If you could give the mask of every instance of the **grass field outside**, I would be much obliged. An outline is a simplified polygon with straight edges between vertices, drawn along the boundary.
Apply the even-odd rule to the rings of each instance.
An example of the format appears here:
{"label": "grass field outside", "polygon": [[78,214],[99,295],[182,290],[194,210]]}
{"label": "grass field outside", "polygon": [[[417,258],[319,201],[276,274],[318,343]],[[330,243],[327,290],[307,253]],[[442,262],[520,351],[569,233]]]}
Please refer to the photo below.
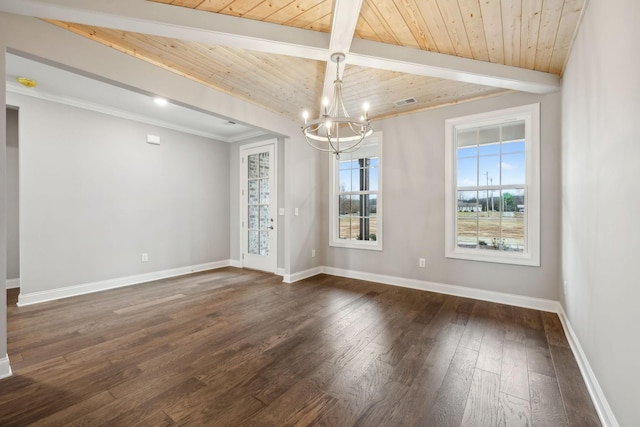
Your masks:
{"label": "grass field outside", "polygon": [[[360,235],[360,220],[362,217],[352,214],[339,215],[339,239],[356,240],[364,240]],[[369,240],[376,240],[377,236],[377,218],[376,214],[372,214],[369,218]]]}
{"label": "grass field outside", "polygon": [[492,212],[458,212],[457,217],[457,246],[462,247],[473,248],[478,247],[493,250],[518,251],[520,252],[524,250],[525,242],[525,217],[523,212]]}

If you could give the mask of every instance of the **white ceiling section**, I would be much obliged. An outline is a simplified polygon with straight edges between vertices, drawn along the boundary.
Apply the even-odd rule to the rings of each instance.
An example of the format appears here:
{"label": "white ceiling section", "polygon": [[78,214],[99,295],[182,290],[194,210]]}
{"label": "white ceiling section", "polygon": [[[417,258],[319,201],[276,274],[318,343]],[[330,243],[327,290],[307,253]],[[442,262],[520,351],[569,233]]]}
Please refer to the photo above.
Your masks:
{"label": "white ceiling section", "polygon": [[[166,106],[159,106],[154,103],[152,94],[144,94],[107,83],[20,56],[8,53],[6,57],[6,83],[8,92],[14,92],[71,105],[197,135],[230,143],[239,141],[266,134],[262,130],[238,123],[230,123],[232,120],[169,102]],[[18,77],[26,77],[37,82],[36,88],[26,88],[16,81]]]}

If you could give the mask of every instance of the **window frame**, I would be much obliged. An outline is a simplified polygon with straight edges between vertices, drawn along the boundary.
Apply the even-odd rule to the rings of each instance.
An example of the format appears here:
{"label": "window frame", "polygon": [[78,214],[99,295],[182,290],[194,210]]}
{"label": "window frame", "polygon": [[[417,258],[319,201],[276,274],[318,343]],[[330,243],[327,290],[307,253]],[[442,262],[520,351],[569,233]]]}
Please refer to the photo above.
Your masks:
{"label": "window frame", "polygon": [[[340,160],[334,155],[331,156],[330,167],[330,175],[329,208],[330,212],[329,219],[329,246],[354,249],[375,250],[381,251],[383,248],[383,145],[382,132],[375,132],[362,142],[363,146],[367,146],[376,145],[378,164],[378,190],[371,193],[376,195],[376,240],[361,240],[339,239],[339,197],[341,193],[339,186],[340,184]],[[355,154],[357,151],[349,154]]]}
{"label": "window frame", "polygon": [[[445,257],[458,259],[530,266],[540,266],[540,103],[515,107],[445,120]],[[458,175],[457,164],[457,131],[484,126],[505,124],[517,120],[525,120],[525,181],[524,185],[525,199],[525,248],[522,252],[498,251],[476,248],[462,248],[457,246],[457,196],[458,188],[457,179]],[[484,187],[478,182],[477,189]]]}

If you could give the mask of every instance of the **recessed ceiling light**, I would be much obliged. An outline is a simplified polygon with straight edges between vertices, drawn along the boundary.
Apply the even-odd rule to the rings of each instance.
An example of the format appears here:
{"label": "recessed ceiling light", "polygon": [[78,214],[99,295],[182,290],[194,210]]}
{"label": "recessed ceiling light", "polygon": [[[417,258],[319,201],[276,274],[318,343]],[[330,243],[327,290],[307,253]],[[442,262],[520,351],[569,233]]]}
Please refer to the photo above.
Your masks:
{"label": "recessed ceiling light", "polygon": [[154,101],[157,105],[162,106],[164,106],[168,104],[168,103],[167,99],[160,97],[154,97]]}
{"label": "recessed ceiling light", "polygon": [[17,77],[17,81],[24,86],[30,88],[37,86],[37,82],[31,79],[24,77]]}

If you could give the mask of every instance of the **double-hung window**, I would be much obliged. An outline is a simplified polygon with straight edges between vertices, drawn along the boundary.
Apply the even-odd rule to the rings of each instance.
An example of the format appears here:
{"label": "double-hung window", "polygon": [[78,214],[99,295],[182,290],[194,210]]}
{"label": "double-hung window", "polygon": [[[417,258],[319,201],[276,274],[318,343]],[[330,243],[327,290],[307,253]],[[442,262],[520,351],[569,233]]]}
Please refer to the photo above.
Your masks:
{"label": "double-hung window", "polygon": [[330,246],[382,250],[382,133],[377,132],[365,139],[358,150],[348,153],[341,153],[339,158],[332,156],[332,171],[330,209]]}
{"label": "double-hung window", "polygon": [[540,218],[539,103],[515,108],[446,120],[446,240],[445,249],[447,257],[483,261],[540,266]]}

